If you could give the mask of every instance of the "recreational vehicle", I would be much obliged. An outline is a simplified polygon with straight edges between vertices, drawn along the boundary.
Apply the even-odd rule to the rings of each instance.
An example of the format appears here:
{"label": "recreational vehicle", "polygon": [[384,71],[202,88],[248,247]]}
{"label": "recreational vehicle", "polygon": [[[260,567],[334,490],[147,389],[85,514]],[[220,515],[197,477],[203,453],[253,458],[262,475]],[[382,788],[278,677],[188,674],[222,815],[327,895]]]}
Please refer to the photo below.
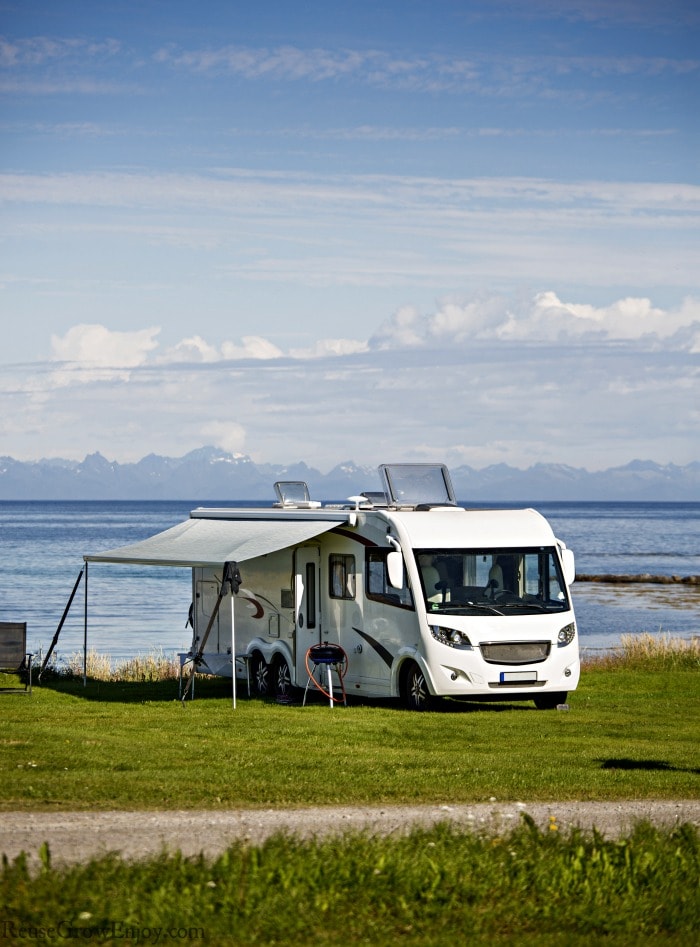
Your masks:
{"label": "recreational vehicle", "polygon": [[448,471],[443,465],[405,464],[379,467],[383,490],[351,497],[346,504],[323,504],[310,499],[306,483],[276,483],[277,502],[269,508],[195,509],[186,523],[162,534],[160,559],[157,550],[139,552],[133,561],[192,565],[192,655],[199,670],[247,681],[253,693],[284,699],[309,683],[311,649],[326,644],[342,655],[332,687],[345,693],[376,698],[400,698],[409,709],[425,710],[439,697],[475,700],[532,700],[540,710],[560,706],[579,680],[578,641],[569,588],[574,579],[574,556],[554,534],[546,519],[534,510],[468,510],[457,504]]}

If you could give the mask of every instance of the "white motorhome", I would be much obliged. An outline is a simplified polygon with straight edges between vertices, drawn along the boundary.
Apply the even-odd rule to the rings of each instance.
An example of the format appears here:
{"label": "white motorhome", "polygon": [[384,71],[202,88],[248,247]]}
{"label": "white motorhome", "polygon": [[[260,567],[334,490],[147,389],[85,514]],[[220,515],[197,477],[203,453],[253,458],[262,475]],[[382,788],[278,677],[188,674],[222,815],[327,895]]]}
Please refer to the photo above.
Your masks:
{"label": "white motorhome", "polygon": [[[282,698],[307,685],[309,648],[327,641],[345,652],[344,683],[346,693],[376,698],[400,698],[409,709],[426,710],[437,696],[476,700],[533,700],[539,709],[553,708],[564,702],[579,680],[578,641],[569,588],[574,579],[574,556],[554,534],[546,519],[534,510],[471,510],[457,505],[448,472],[443,465],[410,464],[379,467],[384,491],[350,498],[348,504],[324,505],[310,500],[305,483],[277,483],[278,503],[268,508],[196,509],[187,523],[200,529],[199,547],[217,545],[226,551],[197,555],[191,543],[177,564],[191,563],[193,590],[193,654],[200,670],[249,681],[254,693]],[[223,559],[236,565],[236,583],[224,581]]]}

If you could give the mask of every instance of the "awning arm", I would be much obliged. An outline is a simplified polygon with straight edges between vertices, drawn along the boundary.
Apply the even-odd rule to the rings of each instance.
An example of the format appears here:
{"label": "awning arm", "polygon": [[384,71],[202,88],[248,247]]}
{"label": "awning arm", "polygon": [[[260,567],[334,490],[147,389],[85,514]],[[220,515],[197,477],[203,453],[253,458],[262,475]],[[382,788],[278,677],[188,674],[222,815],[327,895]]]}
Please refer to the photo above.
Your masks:
{"label": "awning arm", "polygon": [[[183,706],[194,679],[196,669],[201,662],[205,646],[222,602],[230,586],[231,594],[237,594],[242,581],[237,563],[226,562],[223,569],[222,580],[217,599],[204,634],[192,661],[192,670],[188,681],[181,698]],[[235,676],[235,662],[231,671]]]}

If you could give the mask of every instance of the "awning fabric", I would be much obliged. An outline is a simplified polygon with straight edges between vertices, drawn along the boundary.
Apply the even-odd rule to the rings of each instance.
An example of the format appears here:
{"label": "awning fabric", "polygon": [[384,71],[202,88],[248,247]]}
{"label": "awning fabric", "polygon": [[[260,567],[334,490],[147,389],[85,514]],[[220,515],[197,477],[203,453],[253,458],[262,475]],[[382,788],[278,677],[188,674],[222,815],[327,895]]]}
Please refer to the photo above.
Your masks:
{"label": "awning fabric", "polygon": [[97,562],[179,567],[218,566],[225,562],[242,562],[310,539],[339,525],[338,521],[320,520],[308,520],[298,521],[190,519],[171,528],[137,543],[93,554],[84,555],[85,562]]}

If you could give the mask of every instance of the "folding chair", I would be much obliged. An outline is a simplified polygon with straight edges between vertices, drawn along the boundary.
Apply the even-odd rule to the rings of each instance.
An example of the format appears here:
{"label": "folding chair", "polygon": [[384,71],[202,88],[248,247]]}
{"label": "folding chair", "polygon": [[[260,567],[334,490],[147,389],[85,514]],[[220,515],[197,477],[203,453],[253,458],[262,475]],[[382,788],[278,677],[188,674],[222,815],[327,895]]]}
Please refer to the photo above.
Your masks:
{"label": "folding chair", "polygon": [[24,687],[8,687],[0,686],[0,692],[11,693],[32,693],[32,666],[33,654],[26,651],[26,622],[0,622],[0,673],[19,675],[20,679],[24,679]]}

